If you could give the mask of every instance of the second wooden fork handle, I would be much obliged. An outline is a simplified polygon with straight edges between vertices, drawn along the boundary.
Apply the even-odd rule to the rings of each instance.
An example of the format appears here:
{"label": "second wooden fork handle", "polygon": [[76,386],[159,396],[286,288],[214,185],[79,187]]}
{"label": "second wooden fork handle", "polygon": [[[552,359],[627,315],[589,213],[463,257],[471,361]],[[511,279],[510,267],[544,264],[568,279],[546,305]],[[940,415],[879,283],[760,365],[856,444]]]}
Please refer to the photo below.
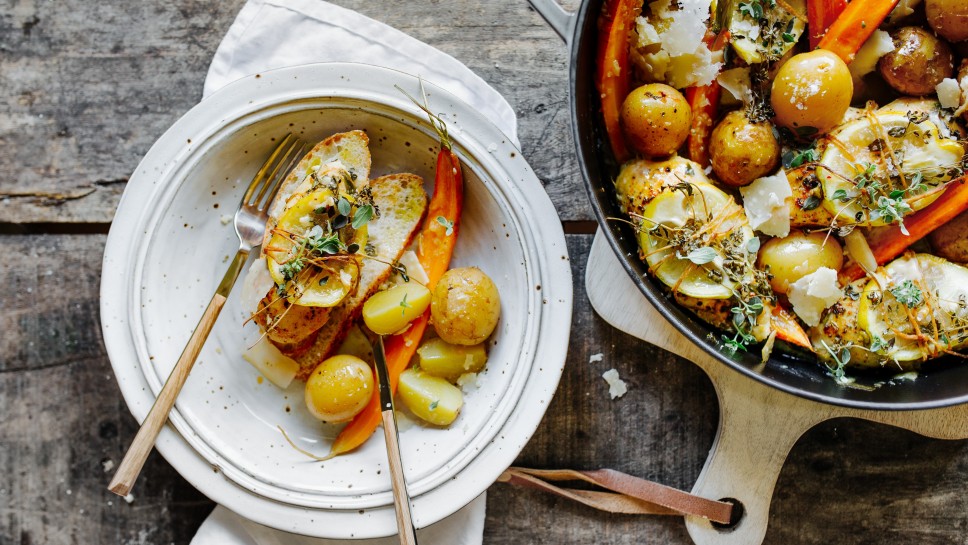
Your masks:
{"label": "second wooden fork handle", "polygon": [[109,490],[121,496],[128,496],[149,454],[153,448],[156,439],[165,423],[178,395],[184,384],[216,320],[226,301],[226,296],[216,292],[210,301],[192,335],[148,414],[122,460],[109,486]]}

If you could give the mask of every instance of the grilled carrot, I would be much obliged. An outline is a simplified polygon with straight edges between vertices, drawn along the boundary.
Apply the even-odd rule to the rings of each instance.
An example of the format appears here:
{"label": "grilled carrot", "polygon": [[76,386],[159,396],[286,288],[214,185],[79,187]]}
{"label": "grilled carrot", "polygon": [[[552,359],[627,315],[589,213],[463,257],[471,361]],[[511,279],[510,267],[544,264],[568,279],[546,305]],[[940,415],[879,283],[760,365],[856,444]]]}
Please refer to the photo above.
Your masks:
{"label": "grilled carrot", "polygon": [[[687,149],[689,158],[703,167],[710,165],[709,148],[713,126],[717,114],[721,91],[718,81],[714,80],[707,85],[687,88],[685,96],[691,108],[692,114],[692,120],[689,135],[687,141]],[[710,33],[706,40],[713,52],[724,48],[729,39],[729,34],[728,30],[722,30],[714,39]]]}
{"label": "grilled carrot", "polygon": [[[437,156],[434,192],[429,204],[427,217],[419,237],[417,256],[428,277],[427,287],[432,291],[449,266],[458,235],[463,205],[463,184],[461,164],[457,155],[453,152],[442,123],[438,128],[441,139],[441,148]],[[385,351],[391,390],[395,393],[400,375],[406,369],[422,338],[430,317],[429,307],[422,316],[413,321],[404,333],[387,337],[385,341]],[[332,445],[329,456],[336,456],[353,450],[361,445],[370,437],[381,422],[381,410],[378,391],[374,393],[368,405],[341,432]]]}
{"label": "grilled carrot", "polygon": [[[944,193],[930,205],[910,215],[902,220],[910,235],[904,235],[896,224],[869,231],[867,238],[869,245],[878,265],[882,265],[902,254],[908,247],[951,219],[968,209],[968,178],[963,177],[949,183]],[[851,282],[864,276],[865,272],[857,263],[851,262],[840,274],[841,278]]]}
{"label": "grilled carrot", "polygon": [[595,84],[599,92],[606,131],[616,160],[621,163],[631,157],[620,125],[620,111],[623,102],[631,90],[631,71],[628,41],[630,32],[636,16],[641,7],[642,0],[609,0],[605,3],[600,21]]}
{"label": "grilled carrot", "polygon": [[810,0],[807,5],[809,41],[810,49],[816,49],[829,28],[844,10],[847,5],[847,0]]}
{"label": "grilled carrot", "polygon": [[816,47],[836,53],[847,65],[852,61],[855,55],[860,48],[896,6],[899,0],[852,0],[831,25]]}

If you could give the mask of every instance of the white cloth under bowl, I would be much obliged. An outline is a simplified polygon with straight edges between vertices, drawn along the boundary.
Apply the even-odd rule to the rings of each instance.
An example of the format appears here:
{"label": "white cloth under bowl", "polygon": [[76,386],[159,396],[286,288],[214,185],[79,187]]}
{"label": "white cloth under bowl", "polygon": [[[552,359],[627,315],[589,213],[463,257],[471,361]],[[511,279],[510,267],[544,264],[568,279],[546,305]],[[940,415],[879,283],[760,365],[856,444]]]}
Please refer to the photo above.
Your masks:
{"label": "white cloth under bowl", "polygon": [[[388,67],[422,77],[456,95],[490,119],[518,146],[516,117],[512,108],[501,95],[464,65],[452,57],[393,28],[352,11],[318,0],[250,0],[242,9],[215,53],[204,86],[205,96],[242,77],[276,68],[319,62],[356,62]],[[393,545],[399,542],[397,537],[381,539],[349,541],[311,538],[278,531],[250,521],[218,505],[199,529],[190,545]],[[482,541],[486,500],[484,494],[450,517],[417,532],[421,545],[480,545]]]}

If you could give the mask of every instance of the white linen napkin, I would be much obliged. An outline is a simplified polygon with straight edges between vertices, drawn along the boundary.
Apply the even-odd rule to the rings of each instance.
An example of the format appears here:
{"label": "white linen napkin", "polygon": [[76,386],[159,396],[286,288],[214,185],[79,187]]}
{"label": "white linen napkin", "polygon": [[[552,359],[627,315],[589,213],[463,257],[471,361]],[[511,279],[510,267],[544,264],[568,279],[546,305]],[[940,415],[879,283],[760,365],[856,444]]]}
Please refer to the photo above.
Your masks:
{"label": "white linen napkin", "polygon": [[[483,80],[456,59],[391,27],[349,10],[318,0],[249,0],[240,12],[216,52],[205,81],[203,95],[207,96],[225,85],[242,77],[275,68],[318,62],[356,62],[388,67],[422,77],[459,97],[493,122],[518,146],[516,116],[507,101]],[[399,538],[344,541],[309,538],[272,529],[248,520],[219,505],[200,527],[190,545],[396,545]],[[482,495],[450,517],[417,532],[421,545],[481,545],[485,515],[486,493]]]}

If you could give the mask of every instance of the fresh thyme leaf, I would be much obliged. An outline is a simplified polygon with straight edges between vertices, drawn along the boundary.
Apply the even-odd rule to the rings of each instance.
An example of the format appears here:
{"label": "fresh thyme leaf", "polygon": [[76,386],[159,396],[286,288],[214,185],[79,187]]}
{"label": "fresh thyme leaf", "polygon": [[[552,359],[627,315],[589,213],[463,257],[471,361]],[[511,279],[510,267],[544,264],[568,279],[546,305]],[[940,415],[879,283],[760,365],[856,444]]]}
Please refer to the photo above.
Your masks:
{"label": "fresh thyme leaf", "polygon": [[909,308],[916,308],[924,303],[924,299],[922,291],[910,280],[906,280],[899,285],[889,289],[889,290],[896,300]]}
{"label": "fresh thyme leaf", "polygon": [[337,208],[341,215],[349,217],[351,212],[351,204],[346,198],[341,196],[337,203]]}
{"label": "fresh thyme leaf", "polygon": [[295,258],[288,261],[281,266],[281,271],[286,282],[290,281],[304,268],[305,264],[303,258]]}
{"label": "fresh thyme leaf", "polygon": [[846,203],[850,198],[847,194],[846,190],[842,189],[838,189],[833,193],[832,198],[834,200],[839,200]]}
{"label": "fresh thyme leaf", "polygon": [[437,216],[436,221],[445,228],[445,235],[450,237],[453,233],[454,227],[454,223],[443,216]]}
{"label": "fresh thyme leaf", "polygon": [[358,208],[353,216],[352,222],[351,224],[354,229],[359,229],[369,221],[373,216],[374,210],[372,205],[367,204]]}
{"label": "fresh thyme leaf", "polygon": [[697,265],[703,265],[712,261],[719,256],[718,252],[714,249],[708,246],[698,248],[690,252],[686,257],[688,260]]}
{"label": "fresh thyme leaf", "polygon": [[748,253],[753,254],[757,254],[761,246],[761,243],[758,237],[752,237],[747,243],[746,248]]}
{"label": "fresh thyme leaf", "polygon": [[762,5],[759,0],[751,0],[748,2],[740,2],[738,5],[739,12],[752,18],[758,20],[764,17],[764,10]]}
{"label": "fresh thyme leaf", "polygon": [[810,195],[803,203],[801,206],[801,210],[808,211],[813,210],[819,207],[822,201],[818,196],[814,195]]}
{"label": "fresh thyme leaf", "polygon": [[790,150],[783,154],[783,163],[786,168],[796,168],[806,163],[816,162],[818,159],[816,151],[813,147],[801,150]]}
{"label": "fresh thyme leaf", "polygon": [[870,350],[873,352],[878,352],[883,350],[889,347],[888,343],[884,339],[877,335],[873,335],[870,346]]}
{"label": "fresh thyme leaf", "polygon": [[795,36],[791,33],[785,32],[781,34],[783,41],[787,43],[793,43],[797,41]]}

